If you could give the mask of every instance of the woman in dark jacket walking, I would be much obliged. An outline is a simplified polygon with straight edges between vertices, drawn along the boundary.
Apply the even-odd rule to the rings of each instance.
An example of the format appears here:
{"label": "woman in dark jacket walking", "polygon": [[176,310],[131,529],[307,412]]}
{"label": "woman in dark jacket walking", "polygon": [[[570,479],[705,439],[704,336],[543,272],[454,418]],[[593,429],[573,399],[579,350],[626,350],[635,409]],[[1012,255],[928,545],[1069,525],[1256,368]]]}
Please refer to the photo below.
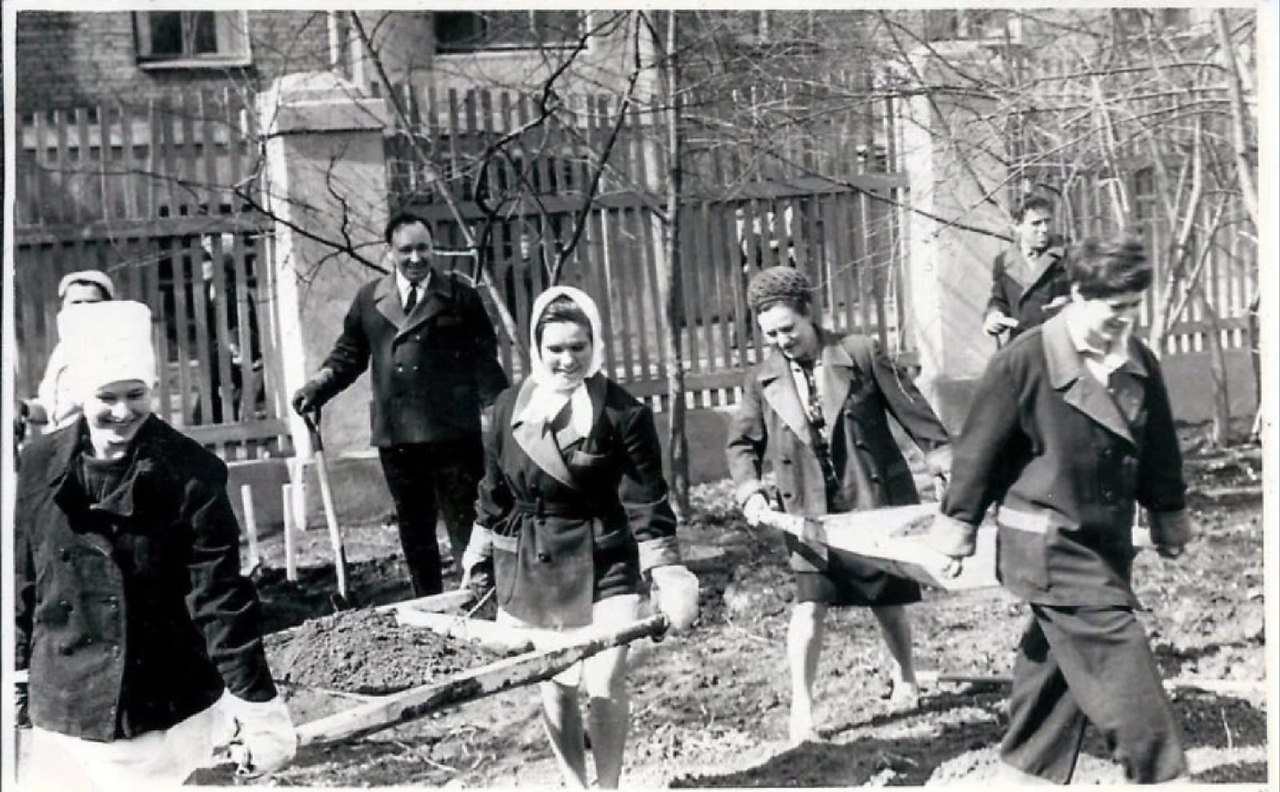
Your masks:
{"label": "woman in dark jacket walking", "polygon": [[1132,333],[1153,271],[1140,241],[1123,239],[1108,243],[1089,240],[1072,253],[1069,266],[1072,300],[1057,316],[1016,339],[994,357],[983,375],[956,450],[956,473],[933,530],[937,547],[954,559],[953,574],[974,551],[977,527],[992,504],[996,504],[998,577],[1005,588],[1028,604],[1029,618],[1018,651],[1001,758],[1011,779],[1070,783],[1087,723],[1092,721],[1124,767],[1127,780],[1139,783],[1171,781],[1187,772],[1179,730],[1141,623],[1133,612],[1140,606],[1132,588],[1134,505],[1146,509],[1156,550],[1168,557],[1180,556],[1191,536],[1180,451],[1168,394],[1155,354]]}
{"label": "woman in dark jacket walking", "polygon": [[29,670],[30,752],[23,776],[36,787],[73,788],[91,784],[109,788],[180,784],[197,767],[212,763],[214,747],[236,741],[239,760],[258,770],[270,770],[291,758],[297,743],[289,716],[273,684],[261,642],[258,599],[251,583],[240,575],[238,527],[226,493],[227,468],[221,461],[150,413],[155,370],[149,309],[136,302],[120,301],[78,306],[63,327],[70,373],[83,413],[75,423],[36,440],[24,450],[15,509],[16,657],[19,670]]}
{"label": "woman in dark jacket walking", "polygon": [[[600,372],[602,357],[601,330],[597,307],[585,293],[571,287],[553,287],[538,297],[532,311],[531,376],[498,397],[486,449],[486,472],[479,489],[478,519],[462,564],[469,580],[491,565],[501,624],[570,630],[597,624],[620,624],[640,618],[641,598],[650,579],[658,586],[658,605],[671,619],[688,625],[688,604],[669,601],[677,587],[662,581],[691,575],[680,563],[675,520],[661,466],[661,451],[651,411]],[[587,723],[600,788],[617,787],[629,718],[626,672],[627,646],[599,653],[540,686],[545,726],[567,784],[587,786],[582,718],[576,699],[580,680],[585,682],[589,703]]]}
{"label": "woman in dark jacket walking", "polygon": [[[748,298],[764,338],[774,351],[745,375],[742,398],[730,427],[727,448],[729,466],[746,519],[756,525],[772,507],[761,476],[766,454],[776,477],[782,511],[816,518],[824,514],[919,502],[912,474],[888,427],[890,413],[926,453],[935,476],[949,472],[949,436],[917,388],[865,336],[837,336],[817,326],[811,315],[811,285],[801,272],[783,265],[759,272],[749,285]],[[912,659],[910,626],[903,606],[921,599],[916,582],[883,573],[853,557],[831,555],[825,546],[786,535],[798,587],[787,638],[792,684],[790,738],[795,743],[813,736],[812,692],[824,635],[825,614],[829,606],[869,606],[876,617],[893,660],[893,707],[912,708],[918,695]]]}

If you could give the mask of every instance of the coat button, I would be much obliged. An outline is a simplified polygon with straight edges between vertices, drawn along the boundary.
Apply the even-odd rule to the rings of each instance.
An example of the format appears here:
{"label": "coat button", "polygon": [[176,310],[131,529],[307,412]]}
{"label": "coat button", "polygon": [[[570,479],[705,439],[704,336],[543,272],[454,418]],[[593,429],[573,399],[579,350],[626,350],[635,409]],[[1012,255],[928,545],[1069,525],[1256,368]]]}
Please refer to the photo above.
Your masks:
{"label": "coat button", "polygon": [[789,465],[792,464],[792,460],[789,458],[784,458],[780,461],[785,465]]}
{"label": "coat button", "polygon": [[864,450],[868,450],[869,446],[866,442],[860,439],[856,439],[854,445],[858,448]]}
{"label": "coat button", "polygon": [[550,554],[546,552],[540,552],[537,554],[538,560],[544,563],[548,563],[552,560]]}
{"label": "coat button", "polygon": [[793,494],[789,492],[784,492],[783,495],[784,499],[791,499],[793,498]]}
{"label": "coat button", "polygon": [[69,602],[65,601],[60,601],[59,606],[67,612],[69,613],[73,611],[73,607]]}
{"label": "coat button", "polygon": [[880,475],[876,473],[872,473],[869,478],[874,483],[881,483],[882,479]]}
{"label": "coat button", "polygon": [[66,548],[62,548],[60,552],[60,556],[61,560],[65,562],[70,560],[71,556],[70,550]]}
{"label": "coat button", "polygon": [[65,643],[58,646],[58,652],[62,655],[66,656],[72,654],[73,648],[70,643]]}

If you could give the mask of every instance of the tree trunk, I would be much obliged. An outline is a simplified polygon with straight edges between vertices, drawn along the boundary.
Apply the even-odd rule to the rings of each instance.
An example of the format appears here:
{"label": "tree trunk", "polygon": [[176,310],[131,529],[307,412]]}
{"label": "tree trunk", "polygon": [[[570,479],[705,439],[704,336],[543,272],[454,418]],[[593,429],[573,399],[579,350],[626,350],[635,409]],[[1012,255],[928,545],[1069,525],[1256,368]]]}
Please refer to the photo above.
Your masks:
{"label": "tree trunk", "polygon": [[682,521],[690,514],[688,448],[685,430],[685,397],[681,335],[682,317],[680,225],[681,158],[680,111],[678,105],[679,74],[676,51],[677,24],[676,11],[668,11],[668,23],[666,47],[666,116],[668,155],[666,210],[668,222],[665,238],[665,265],[662,274],[666,327],[664,356],[666,361],[668,407],[670,419],[668,453],[672,502],[678,516]]}

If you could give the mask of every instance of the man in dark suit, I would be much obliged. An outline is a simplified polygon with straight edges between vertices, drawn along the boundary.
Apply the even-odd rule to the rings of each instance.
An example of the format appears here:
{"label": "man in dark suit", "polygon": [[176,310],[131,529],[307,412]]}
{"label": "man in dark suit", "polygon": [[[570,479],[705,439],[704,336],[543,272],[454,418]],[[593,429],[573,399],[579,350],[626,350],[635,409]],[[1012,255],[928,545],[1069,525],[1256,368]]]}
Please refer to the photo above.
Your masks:
{"label": "man in dark suit", "polygon": [[437,507],[443,512],[455,559],[460,558],[469,541],[478,482],[483,470],[480,414],[508,384],[497,358],[497,338],[478,293],[460,277],[437,268],[431,231],[422,219],[410,214],[398,214],[389,221],[384,234],[395,271],[361,287],[344,320],[343,331],[317,374],[293,395],[293,406],[300,414],[314,410],[351,384],[372,363],[372,444],[378,448],[383,471],[396,508],[400,537],[416,597],[442,591],[440,551],[435,538]]}
{"label": "man in dark suit", "polygon": [[983,325],[984,332],[997,337],[1007,331],[1010,339],[1040,324],[1068,302],[1070,295],[1065,263],[1065,248],[1061,240],[1052,233],[1054,206],[1050,200],[1042,196],[1030,196],[1021,201],[1014,211],[1015,246],[998,254],[993,264],[993,285]]}

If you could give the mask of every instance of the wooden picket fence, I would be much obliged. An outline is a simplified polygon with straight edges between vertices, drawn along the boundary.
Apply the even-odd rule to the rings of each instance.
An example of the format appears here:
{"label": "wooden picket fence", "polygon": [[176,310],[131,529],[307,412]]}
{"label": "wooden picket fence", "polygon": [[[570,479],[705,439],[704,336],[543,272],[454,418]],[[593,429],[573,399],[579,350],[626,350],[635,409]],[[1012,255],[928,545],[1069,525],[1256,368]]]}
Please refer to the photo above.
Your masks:
{"label": "wooden picket fence", "polygon": [[157,414],[230,459],[291,453],[282,388],[274,269],[270,265],[270,224],[251,208],[256,164],[251,113],[244,113],[234,93],[205,91],[138,106],[120,105],[52,111],[18,119],[16,165],[14,311],[18,346],[15,385],[20,397],[34,394],[56,340],[57,285],[64,273],[93,268],[110,274],[117,286],[117,297],[142,301],[152,307],[159,372]]}
{"label": "wooden picket fence", "polygon": [[[519,336],[502,338],[502,363],[517,379],[528,366],[526,334],[533,297],[554,280],[585,289],[600,304],[608,372],[661,410],[666,393],[665,313],[659,273],[664,265],[662,191],[668,164],[655,118],[610,96],[570,97],[555,122],[536,126],[539,97],[489,90],[436,92],[405,86],[397,97],[405,116],[387,140],[394,204],[427,218],[445,247],[465,248],[458,217],[479,237],[477,258],[459,257],[457,267],[492,282],[494,299],[502,301]],[[748,159],[730,144],[697,148],[685,162],[689,188],[681,210],[680,315],[675,324],[681,332],[688,406],[716,406],[736,402],[743,371],[763,353],[745,301],[746,280],[761,267],[790,263],[807,272],[816,284],[828,323],[836,329],[878,335],[893,352],[906,352],[899,301],[906,177],[888,170],[893,133],[884,111],[870,120],[862,113],[811,135],[817,145]],[[484,157],[493,144],[507,135],[514,137],[514,156]],[[434,178],[447,184],[452,201],[446,202],[432,185]],[[812,175],[819,161],[830,171],[825,177]],[[687,134],[695,141],[701,136],[695,125]],[[608,147],[607,168],[598,159]]]}

